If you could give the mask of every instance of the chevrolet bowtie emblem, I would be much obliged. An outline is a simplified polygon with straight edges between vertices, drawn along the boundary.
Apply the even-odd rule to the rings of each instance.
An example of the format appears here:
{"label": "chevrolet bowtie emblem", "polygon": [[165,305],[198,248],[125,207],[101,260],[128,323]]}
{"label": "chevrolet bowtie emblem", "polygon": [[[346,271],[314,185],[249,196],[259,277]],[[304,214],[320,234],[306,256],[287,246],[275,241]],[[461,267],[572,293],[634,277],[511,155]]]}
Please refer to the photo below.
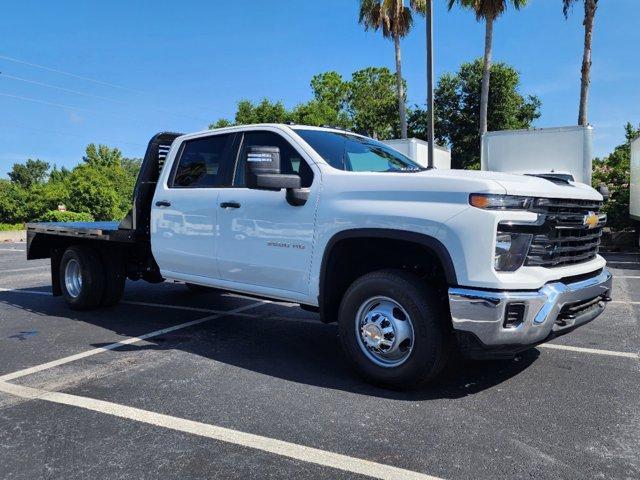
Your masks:
{"label": "chevrolet bowtie emblem", "polygon": [[592,229],[598,226],[599,222],[599,216],[594,212],[591,211],[587,213],[589,214],[584,215],[583,220],[583,225],[587,227],[588,229]]}

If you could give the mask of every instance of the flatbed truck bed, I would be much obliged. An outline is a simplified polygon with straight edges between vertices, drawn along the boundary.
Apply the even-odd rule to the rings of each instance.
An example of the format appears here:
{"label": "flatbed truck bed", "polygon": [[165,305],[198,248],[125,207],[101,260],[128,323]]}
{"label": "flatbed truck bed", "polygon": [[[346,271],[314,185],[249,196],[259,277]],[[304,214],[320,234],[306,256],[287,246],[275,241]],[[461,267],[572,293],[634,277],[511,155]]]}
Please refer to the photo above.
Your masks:
{"label": "flatbed truck bed", "polygon": [[120,222],[47,222],[45,223],[28,223],[26,226],[27,236],[31,238],[38,234],[91,239],[96,240],[123,242],[135,242],[135,230],[124,228],[120,228]]}

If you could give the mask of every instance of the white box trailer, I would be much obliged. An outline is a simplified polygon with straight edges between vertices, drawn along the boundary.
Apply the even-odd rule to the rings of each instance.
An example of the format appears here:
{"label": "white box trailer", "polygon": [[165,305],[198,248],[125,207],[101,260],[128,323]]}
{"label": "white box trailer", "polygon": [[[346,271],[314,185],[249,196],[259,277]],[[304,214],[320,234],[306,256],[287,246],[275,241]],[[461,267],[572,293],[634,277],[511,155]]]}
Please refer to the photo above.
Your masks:
{"label": "white box trailer", "polygon": [[544,173],[571,174],[577,182],[591,184],[591,179],[593,151],[593,126],[571,126],[567,127],[544,128],[521,130],[511,130],[488,132],[482,137],[481,164],[481,170],[514,173]]}
{"label": "white box trailer", "polygon": [[[428,166],[428,142],[415,138],[409,138],[407,139],[396,139],[384,140],[383,142],[405,155],[424,167]],[[447,149],[441,146],[435,145],[434,152],[434,166],[439,169],[451,169],[451,152]]]}
{"label": "white box trailer", "polygon": [[630,176],[630,192],[629,213],[631,218],[637,221],[640,221],[640,137],[638,137],[631,142]]}

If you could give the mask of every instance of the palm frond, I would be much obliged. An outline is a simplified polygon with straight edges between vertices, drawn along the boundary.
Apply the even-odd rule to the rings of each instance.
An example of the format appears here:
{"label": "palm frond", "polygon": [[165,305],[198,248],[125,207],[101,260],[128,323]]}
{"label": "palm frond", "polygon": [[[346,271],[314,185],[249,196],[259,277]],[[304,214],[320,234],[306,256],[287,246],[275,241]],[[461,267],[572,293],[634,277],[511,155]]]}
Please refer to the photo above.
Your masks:
{"label": "palm frond", "polygon": [[[500,16],[506,9],[509,4],[513,6],[517,11],[527,5],[527,0],[448,0],[448,8],[452,9],[454,5],[458,5],[462,8],[470,9],[474,12],[478,21],[490,18],[494,19]],[[563,0],[566,1],[575,1],[573,0]]]}
{"label": "palm frond", "polygon": [[565,18],[568,18],[569,13],[573,5],[577,0],[563,0],[563,14]]}

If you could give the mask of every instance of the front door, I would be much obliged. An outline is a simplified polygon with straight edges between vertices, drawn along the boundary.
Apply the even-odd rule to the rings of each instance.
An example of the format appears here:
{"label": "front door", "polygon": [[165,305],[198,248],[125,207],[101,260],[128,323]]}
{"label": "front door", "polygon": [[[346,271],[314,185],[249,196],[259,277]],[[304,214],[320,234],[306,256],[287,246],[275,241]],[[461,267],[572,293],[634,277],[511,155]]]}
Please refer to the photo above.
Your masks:
{"label": "front door", "polygon": [[180,278],[184,275],[212,278],[218,278],[215,250],[217,217],[219,210],[218,204],[219,186],[230,183],[230,169],[233,165],[231,154],[234,134],[201,137],[184,141],[180,147],[170,172],[158,183],[152,204],[152,249],[154,256],[164,275],[173,278]]}
{"label": "front door", "polygon": [[[240,149],[232,188],[220,189],[218,219],[220,235],[217,246],[218,265],[221,277],[229,281],[307,294],[314,232],[314,217],[319,189],[319,170],[313,165],[280,134],[267,131],[252,131],[244,133]],[[302,206],[292,206],[287,202],[284,191],[253,190],[244,187],[244,170],[247,149],[251,146],[271,146],[280,148],[281,173],[298,173],[302,178],[302,186],[311,189],[308,201]]]}

